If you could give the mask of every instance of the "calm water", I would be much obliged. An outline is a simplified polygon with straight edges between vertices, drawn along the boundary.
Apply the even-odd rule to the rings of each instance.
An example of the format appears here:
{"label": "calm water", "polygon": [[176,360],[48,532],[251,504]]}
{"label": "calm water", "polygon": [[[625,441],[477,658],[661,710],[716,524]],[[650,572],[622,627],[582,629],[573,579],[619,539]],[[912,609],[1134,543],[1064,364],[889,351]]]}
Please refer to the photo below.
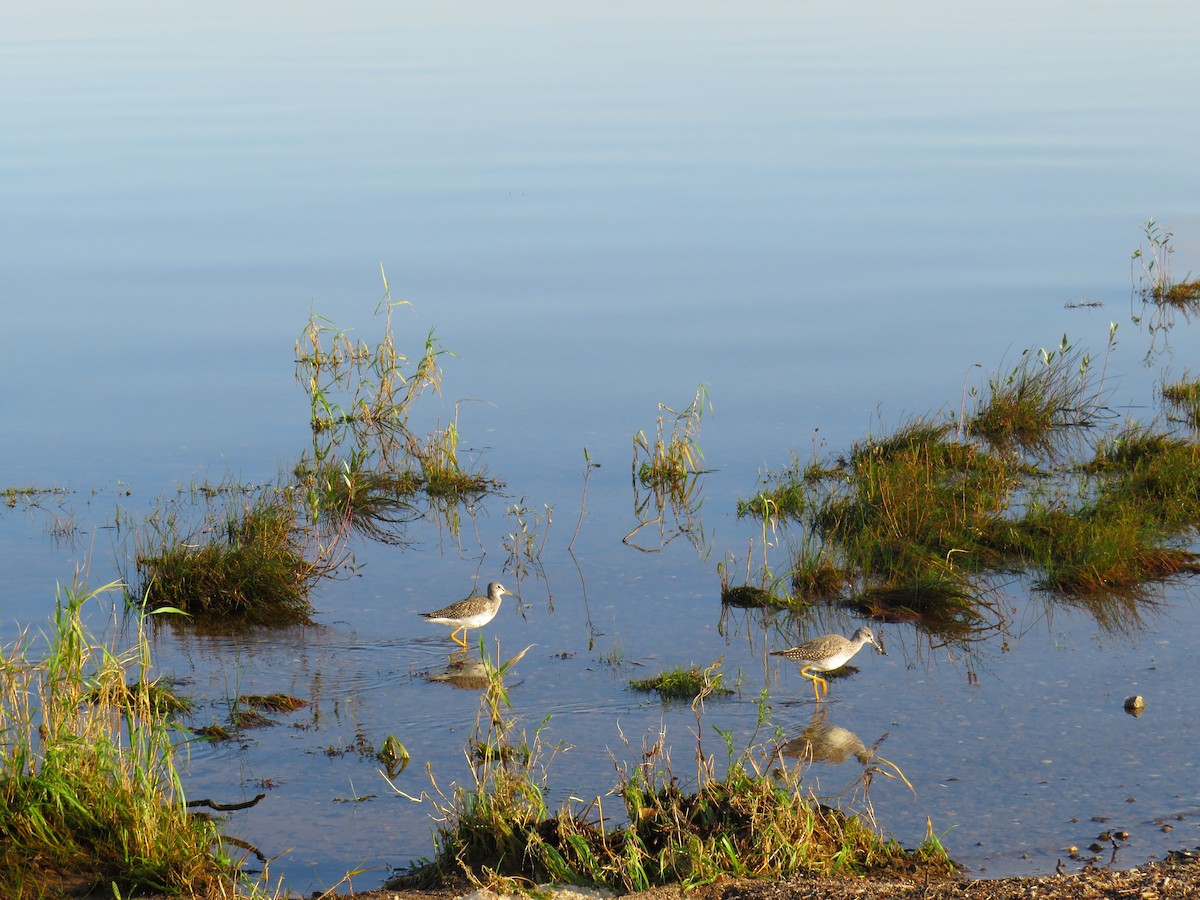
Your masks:
{"label": "calm water", "polygon": [[[415,354],[430,327],[458,357],[445,360],[445,390],[416,413],[424,429],[457,415],[470,459],[506,484],[455,537],[431,524],[414,527],[411,547],[356,546],[357,574],[319,587],[317,627],[220,639],[160,632],[158,664],[190,681],[201,724],[222,718],[230,694],[285,691],[313,704],[239,743],[192,751],[188,792],[230,802],[271,788],[260,806],[230,817],[229,831],[258,844],[297,892],[330,885],[354,865],[399,865],[432,852],[430,809],[393,795],[370,760],[338,751],[396,733],[416,760],[396,784],[413,795],[429,787],[426,759],[443,787],[466,776],[461,750],[478,708],[478,693],[426,680],[445,665],[450,643],[415,615],[502,576],[511,505],[523,501],[546,536],[543,578],[528,577],[485,634],[507,656],[535,644],[516,670],[515,711],[572,749],[553,760],[548,790],[556,800],[605,792],[615,783],[612,760],[636,759],[643,737],[665,726],[681,770],[694,749],[692,712],[629,694],[626,678],[719,657],[743,679],[739,698],[709,704],[706,723],[748,734],[765,686],[778,724],[797,735],[812,721],[807,682],[765,653],[854,620],[830,610],[800,622],[721,610],[716,563],[758,535],[732,513],[764,469],[813,452],[814,429],[830,451],[908,416],[958,405],[965,385],[1064,335],[1101,354],[1111,320],[1122,323],[1110,370],[1113,406],[1151,417],[1155,377],[1199,366],[1195,334],[1175,333],[1172,354],[1144,368],[1146,337],[1129,323],[1130,255],[1149,216],[1175,232],[1177,274],[1200,268],[1200,185],[1195,177],[1199,12],[1189,3],[987,3],[912,3],[548,4],[211,5],[188,15],[147,3],[105,9],[82,3],[9,11],[0,41],[0,136],[1,295],[7,329],[0,486],[63,487],[65,497],[0,514],[0,636],[41,624],[78,565],[99,585],[127,568],[131,521],[196,481],[278,479],[309,445],[307,400],[293,378],[293,344],[311,311],[372,340],[383,263],[395,294],[415,304],[398,315],[401,345]],[[881,828],[915,843],[929,818],[956,858],[983,874],[1049,872],[1065,846],[1090,844],[1104,815],[1132,834],[1116,861],[1127,866],[1198,841],[1196,645],[1200,619],[1189,591],[1166,592],[1164,610],[1134,636],[1105,635],[1088,616],[1051,607],[1016,580],[1005,589],[1014,632],[968,664],[897,626],[881,626],[888,655],[862,659],[858,677],[833,685],[827,720],[882,748],[918,791],[881,778],[869,794]],[[658,402],[684,407],[704,381],[716,409],[704,422],[706,558],[681,539],[650,555],[621,544],[635,522],[628,471],[633,433],[652,428]],[[574,559],[565,551],[580,511],[585,448],[596,462]],[[821,790],[839,792],[855,775],[850,764],[814,768]],[[1140,720],[1120,711],[1130,693],[1148,697]]]}

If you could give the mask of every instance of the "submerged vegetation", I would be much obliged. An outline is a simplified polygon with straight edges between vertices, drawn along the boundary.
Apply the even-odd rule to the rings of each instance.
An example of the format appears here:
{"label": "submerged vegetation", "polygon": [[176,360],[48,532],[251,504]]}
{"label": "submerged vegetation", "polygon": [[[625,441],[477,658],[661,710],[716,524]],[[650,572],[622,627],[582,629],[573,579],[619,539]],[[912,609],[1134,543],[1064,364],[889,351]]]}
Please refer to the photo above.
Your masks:
{"label": "submerged vegetation", "polygon": [[[781,735],[735,752],[732,736],[722,731],[727,756],[723,774],[718,774],[716,759],[697,744],[694,776],[686,780],[674,773],[665,734],[657,734],[642,747],[637,764],[617,766],[619,807],[607,810],[599,795],[588,802],[574,798],[556,811],[547,802],[549,761],[568,748],[547,745],[542,736],[549,718],[530,735],[513,714],[502,678],[522,654],[500,667],[486,660],[488,683],[466,754],[473,778],[447,796],[434,786],[438,828],[436,856],[389,883],[389,887],[430,886],[463,877],[480,886],[559,884],[593,885],[627,893],[673,882],[686,887],[707,883],[723,875],[781,880],[801,873],[846,874],[920,869],[933,876],[954,874],[954,866],[932,832],[923,845],[912,851],[875,832],[867,815],[846,814],[823,805],[802,785],[804,766],[781,766]],[[703,732],[701,700],[716,688],[711,677],[694,703],[697,736]],[[767,727],[767,707],[760,703],[759,732]]]}

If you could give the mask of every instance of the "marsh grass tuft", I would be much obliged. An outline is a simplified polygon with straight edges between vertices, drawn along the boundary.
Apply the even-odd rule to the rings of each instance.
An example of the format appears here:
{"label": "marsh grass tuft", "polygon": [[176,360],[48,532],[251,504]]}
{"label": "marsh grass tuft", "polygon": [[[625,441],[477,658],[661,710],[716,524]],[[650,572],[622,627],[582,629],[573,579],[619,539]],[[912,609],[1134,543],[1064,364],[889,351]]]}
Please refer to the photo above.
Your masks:
{"label": "marsh grass tuft", "polygon": [[267,491],[250,500],[242,507],[232,503],[222,518],[200,533],[185,538],[179,534],[177,520],[165,511],[150,519],[146,546],[135,557],[140,580],[137,596],[146,609],[172,609],[209,623],[278,625],[308,622],[310,610],[309,593],[314,581],[336,568],[336,562],[317,556],[315,561],[306,557],[305,534],[298,526],[296,507],[288,495]]}
{"label": "marsh grass tuft", "polygon": [[68,494],[67,489],[56,487],[45,488],[30,486],[10,486],[0,490],[0,495],[8,508],[15,508],[20,501],[27,507],[32,508],[38,506],[42,499],[48,497],[62,497]]}
{"label": "marsh grass tuft", "polygon": [[[846,453],[802,467],[794,460],[785,470],[760,477],[760,492],[739,504],[738,515],[759,518],[775,527],[795,522],[803,533],[791,568],[795,601],[830,598],[876,618],[914,621],[952,640],[967,640],[976,631],[995,627],[1003,617],[1002,607],[990,598],[998,576],[1029,572],[1036,586],[1077,604],[1094,597],[1099,617],[1110,621],[1116,609],[1104,595],[1145,596],[1144,585],[1196,573],[1198,559],[1186,546],[1200,522],[1200,452],[1194,432],[1186,437],[1157,426],[1129,423],[1098,438],[1107,361],[1098,374],[1089,355],[1076,351],[1065,338],[1054,350],[1024,353],[1021,363],[1005,377],[991,377],[973,412],[959,417],[917,417],[890,432],[855,442]],[[1189,403],[1195,386],[1188,378],[1162,388],[1164,402]],[[1090,441],[1095,447],[1091,460],[1080,459]],[[1109,326],[1109,352],[1115,345],[1116,326]]]}
{"label": "marsh grass tuft", "polygon": [[304,699],[281,693],[275,693],[266,695],[239,695],[238,704],[246,707],[273,712],[293,712],[308,706],[309,702]]}
{"label": "marsh grass tuft", "polygon": [[810,542],[801,547],[795,556],[791,577],[793,595],[800,600],[830,599],[843,596],[853,583],[853,572],[839,562],[820,544]]}
{"label": "marsh grass tuft", "polygon": [[[1018,449],[1029,454],[1046,457],[1061,449],[1061,443],[1078,429],[1094,425],[1103,413],[1103,399],[1099,388],[1094,389],[1089,382],[1091,357],[1071,347],[1065,335],[1055,350],[1025,351],[1019,364],[1005,376],[991,376],[987,393],[965,424],[969,433],[978,435],[994,447],[1005,450]],[[1110,350],[1115,344],[1115,327],[1110,332]]]}
{"label": "marsh grass tuft", "polygon": [[[702,454],[698,441],[705,405],[712,412],[706,386],[701,383],[690,405],[680,413],[660,402],[654,439],[649,439],[643,430],[633,437],[632,479],[634,490],[634,512],[639,524],[623,538],[626,544],[648,552],[656,552],[683,534],[702,557],[707,554],[706,542],[699,515],[702,504]],[[659,547],[646,547],[632,540],[642,528],[658,524]],[[673,520],[673,525],[667,525],[668,512]]]}
{"label": "marsh grass tuft", "polygon": [[147,640],[139,629],[133,647],[121,652],[96,641],[83,624],[83,607],[120,586],[112,584],[93,591],[76,586],[60,594],[45,649],[26,636],[0,652],[0,826],[0,894],[15,900],[89,890],[156,891],[175,897],[232,896],[233,868],[214,855],[220,838],[212,821],[188,814],[175,763],[174,728],[165,721],[162,699],[154,690]]}
{"label": "marsh grass tuft", "polygon": [[1164,229],[1152,218],[1142,225],[1146,246],[1139,245],[1132,255],[1131,260],[1134,297],[1141,299],[1142,313],[1133,317],[1135,324],[1145,324],[1152,341],[1145,357],[1148,363],[1159,350],[1169,350],[1168,336],[1179,316],[1188,321],[1200,312],[1200,280],[1192,280],[1190,276],[1178,282],[1173,275],[1171,263],[1174,252],[1173,233]]}
{"label": "marsh grass tuft", "polygon": [[411,452],[419,450],[419,440],[408,427],[409,414],[416,400],[429,389],[440,391],[442,377],[437,358],[448,352],[440,346],[432,330],[426,335],[423,351],[415,363],[397,349],[392,322],[393,311],[409,302],[393,300],[385,271],[380,267],[385,292],[376,310],[383,318],[383,335],[376,345],[354,340],[323,317],[312,315],[296,345],[297,378],[309,394],[313,434],[329,434],[335,444],[350,433],[361,443],[374,443],[389,458],[396,449]]}
{"label": "marsh grass tuft", "polygon": [[460,433],[458,404],[452,422],[436,427],[422,438],[411,423],[418,400],[430,390],[440,394],[442,379],[439,359],[451,352],[441,347],[431,329],[415,362],[399,351],[394,330],[393,312],[408,302],[393,300],[387,278],[381,267],[384,293],[375,315],[383,320],[382,335],[376,344],[353,340],[327,320],[313,314],[296,345],[296,377],[309,396],[313,437],[312,453],[295,467],[299,486],[306,494],[312,520],[343,521],[353,533],[390,543],[403,543],[404,524],[416,517],[416,496],[423,493],[431,503],[423,514],[443,512],[452,518],[457,505],[503,487],[498,481],[461,463],[459,449]]}
{"label": "marsh grass tuft", "polygon": [[677,668],[643,679],[630,679],[629,686],[633,691],[645,693],[656,693],[663,701],[680,700],[692,701],[699,697],[732,695],[734,691],[724,686],[725,674],[721,669],[723,660],[719,659],[703,669],[695,665],[685,668]]}
{"label": "marsh grass tuft", "polygon": [[[777,749],[769,745],[735,754],[731,735],[721,731],[729,758],[724,777],[715,775],[715,761],[697,743],[695,783],[686,786],[672,771],[665,732],[643,747],[638,764],[618,766],[620,809],[607,811],[601,796],[589,802],[574,799],[555,812],[546,803],[549,759],[563,747],[548,748],[542,737],[548,718],[530,736],[512,713],[502,677],[515,659],[499,667],[486,660],[490,678],[466,755],[474,779],[448,796],[434,785],[438,825],[437,854],[388,884],[390,888],[433,886],[461,876],[480,886],[528,888],[547,882],[601,886],[623,893],[674,882],[690,887],[727,875],[781,880],[805,872],[854,875],[872,871],[922,871],[936,876],[954,871],[945,851],[933,840],[912,852],[877,834],[862,818],[822,806],[802,785],[802,768],[773,769]],[[702,699],[713,691],[711,678],[695,703],[697,736],[702,733]],[[760,731],[765,725],[767,707],[760,703]]]}
{"label": "marsh grass tuft", "polygon": [[1083,467],[1084,472],[1096,480],[1093,498],[1084,509],[1095,518],[1122,516],[1139,525],[1141,532],[1151,541],[1161,541],[1173,536],[1184,538],[1186,530],[1200,527],[1200,446],[1194,438],[1170,434],[1150,426],[1129,423],[1098,443],[1093,459]]}
{"label": "marsh grass tuft", "polygon": [[399,545],[404,544],[406,525],[419,515],[413,500],[421,486],[420,478],[408,470],[398,472],[380,471],[364,466],[362,456],[353,452],[349,458],[325,460],[312,470],[298,465],[294,475],[308,488],[310,509],[316,513],[317,523],[333,536],[345,529],[381,543]]}
{"label": "marsh grass tuft", "polygon": [[1200,380],[1186,372],[1178,379],[1160,384],[1159,393],[1168,417],[1172,421],[1186,425],[1194,438],[1200,431]]}
{"label": "marsh grass tuft", "polygon": [[646,487],[674,491],[681,490],[680,485],[701,472],[700,466],[703,456],[698,442],[705,406],[712,412],[712,406],[705,385],[701,384],[689,406],[679,412],[660,402],[655,434],[652,441],[642,430],[636,434],[633,441],[634,450],[633,465],[634,476]]}

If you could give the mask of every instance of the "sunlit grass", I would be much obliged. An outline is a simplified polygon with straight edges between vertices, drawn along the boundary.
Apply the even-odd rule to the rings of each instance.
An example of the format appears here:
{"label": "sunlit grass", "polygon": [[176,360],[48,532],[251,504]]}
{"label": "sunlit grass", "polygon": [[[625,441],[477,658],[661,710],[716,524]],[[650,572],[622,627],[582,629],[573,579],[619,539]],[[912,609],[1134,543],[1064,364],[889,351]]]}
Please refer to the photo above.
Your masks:
{"label": "sunlit grass", "polygon": [[94,887],[106,891],[155,890],[176,898],[232,896],[233,866],[217,857],[219,838],[213,821],[188,813],[176,769],[175,729],[165,721],[164,699],[150,676],[149,646],[140,631],[133,646],[123,652],[96,641],[82,623],[82,608],[118,586],[112,584],[91,592],[77,586],[60,595],[46,648],[25,636],[0,654],[0,895],[13,899],[50,896]]}
{"label": "sunlit grass", "polygon": [[665,491],[670,494],[682,493],[688,479],[701,472],[702,453],[698,441],[705,408],[712,409],[705,385],[701,384],[689,406],[679,412],[660,402],[654,436],[650,439],[643,430],[634,435],[633,471],[636,478],[647,488]]}
{"label": "sunlit grass", "polygon": [[[439,885],[460,878],[493,889],[545,883],[592,885],[625,893],[670,883],[686,888],[727,876],[781,880],[805,873],[857,875],[873,872],[924,872],[927,877],[949,876],[955,869],[941,845],[932,836],[913,852],[878,834],[862,817],[820,804],[803,785],[803,766],[776,769],[777,748],[773,742],[735,753],[731,734],[719,730],[728,756],[725,775],[717,776],[715,759],[697,745],[695,773],[687,779],[674,773],[664,732],[642,747],[636,764],[618,766],[618,809],[606,808],[605,799],[573,800],[555,811],[547,803],[550,762],[564,748],[547,746],[543,737],[549,718],[530,735],[512,713],[502,678],[516,660],[499,667],[485,660],[490,679],[466,753],[473,781],[447,795],[434,785],[438,824],[437,854],[388,884],[390,888]],[[702,725],[702,700],[717,688],[713,678],[704,679],[693,705],[697,718],[696,735],[710,731]],[[765,699],[760,702],[759,731],[767,728]]]}
{"label": "sunlit grass", "polygon": [[240,507],[234,503],[223,516],[198,533],[180,535],[177,521],[167,510],[149,522],[144,545],[135,558],[140,581],[134,596],[148,609],[168,608],[214,624],[289,624],[307,621],[311,610],[309,594],[314,581],[330,571],[331,563],[307,558],[303,532],[298,526],[296,505],[284,494],[266,491]]}
{"label": "sunlit grass", "polygon": [[[789,523],[802,531],[791,565],[795,602],[829,598],[884,619],[915,619],[947,636],[986,627],[1002,614],[991,596],[997,575],[1028,572],[1037,587],[1077,600],[1110,592],[1141,596],[1143,585],[1197,572],[1197,558],[1186,547],[1200,523],[1200,451],[1194,433],[1188,438],[1153,425],[1128,424],[1098,438],[1103,375],[1094,375],[1090,358],[1064,340],[1055,350],[1027,354],[1009,376],[988,378],[988,389],[969,415],[915,417],[891,432],[857,441],[842,455],[762,476],[758,493],[738,504],[739,515],[760,519],[773,529]],[[1163,398],[1186,405],[1195,388],[1189,379],[1163,386]],[[1096,447],[1091,460],[1080,458],[1090,442]],[[1115,342],[1115,327],[1109,327],[1110,351]]]}
{"label": "sunlit grass", "polygon": [[[1080,429],[1096,424],[1103,412],[1101,392],[1088,381],[1092,362],[1088,355],[1071,347],[1065,337],[1055,350],[1026,351],[1018,365],[1006,375],[994,375],[989,378],[986,391],[965,423],[968,433],[980,437],[992,446],[1002,450],[1017,449],[1029,454],[1048,456],[1061,449],[1064,440],[1069,440]],[[1110,331],[1110,349],[1115,339],[1115,328]]]}
{"label": "sunlit grass", "polygon": [[694,665],[684,668],[674,668],[646,678],[630,680],[629,687],[636,692],[657,694],[662,700],[682,700],[691,701],[701,696],[728,695],[734,692],[725,685],[725,673],[721,670],[722,659],[717,661],[703,668]]}
{"label": "sunlit grass", "polygon": [[1169,349],[1169,335],[1176,323],[1176,317],[1189,322],[1200,310],[1200,280],[1194,280],[1189,276],[1181,280],[1176,279],[1172,271],[1172,259],[1174,252],[1172,232],[1161,227],[1153,218],[1143,225],[1145,245],[1141,245],[1133,252],[1131,260],[1134,294],[1142,302],[1142,313],[1133,317],[1135,324],[1145,327],[1151,338],[1151,345],[1146,355],[1147,363],[1158,353]]}
{"label": "sunlit grass", "polygon": [[1162,383],[1159,388],[1160,396],[1170,418],[1189,427],[1194,435],[1200,431],[1200,380],[1185,372],[1182,377],[1173,381]]}

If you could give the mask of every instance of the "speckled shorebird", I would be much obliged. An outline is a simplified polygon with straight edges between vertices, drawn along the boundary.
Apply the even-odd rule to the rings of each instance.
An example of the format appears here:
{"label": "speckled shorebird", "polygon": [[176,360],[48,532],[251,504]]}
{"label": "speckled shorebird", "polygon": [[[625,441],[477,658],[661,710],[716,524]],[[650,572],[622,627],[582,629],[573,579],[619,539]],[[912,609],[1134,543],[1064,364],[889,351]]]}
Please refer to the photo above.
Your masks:
{"label": "speckled shorebird", "polygon": [[826,680],[809,671],[827,672],[837,669],[846,663],[866,644],[870,643],[882,654],[882,649],[876,641],[872,632],[867,626],[857,628],[852,638],[848,639],[839,634],[823,635],[791,649],[771,652],[772,656],[781,656],[801,664],[801,675],[812,680],[816,699],[819,703],[821,697],[817,690],[819,683],[822,693],[827,693],[828,686]]}
{"label": "speckled shorebird", "polygon": [[[466,649],[465,633],[467,629],[481,627],[491,621],[496,615],[501,605],[503,595],[517,596],[497,582],[493,582],[488,585],[487,596],[475,595],[455,602],[439,610],[420,614],[426,621],[455,627],[450,638]],[[462,640],[457,636],[460,631],[464,634]]]}

